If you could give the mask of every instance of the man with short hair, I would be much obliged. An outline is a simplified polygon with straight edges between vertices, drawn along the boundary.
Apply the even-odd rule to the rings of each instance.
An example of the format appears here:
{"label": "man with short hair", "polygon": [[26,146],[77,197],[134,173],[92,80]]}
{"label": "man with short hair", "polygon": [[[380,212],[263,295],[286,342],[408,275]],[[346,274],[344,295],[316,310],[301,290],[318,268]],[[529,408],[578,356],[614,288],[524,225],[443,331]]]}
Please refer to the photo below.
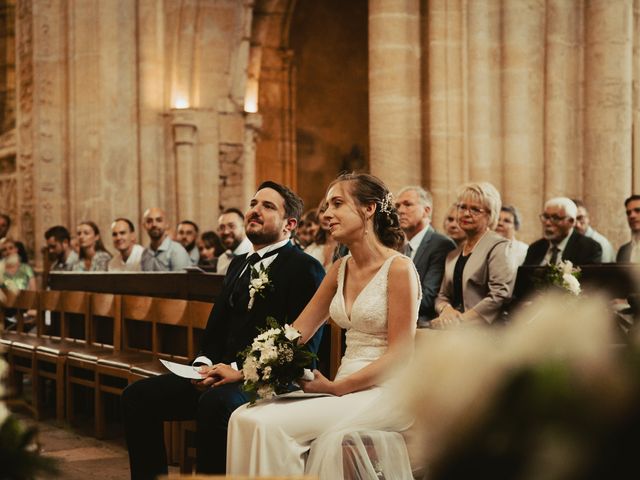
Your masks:
{"label": "man with short hair", "polygon": [[172,240],[169,236],[167,232],[169,225],[166,219],[166,215],[165,211],[159,208],[151,208],[146,210],[143,216],[143,225],[150,238],[150,245],[144,252],[142,256],[141,265],[143,271],[179,271],[187,267],[191,266],[191,260],[187,252],[181,244]]}
{"label": "man with short hair", "polygon": [[598,232],[591,226],[589,213],[584,203],[578,199],[573,199],[573,200],[577,207],[577,212],[575,228],[579,233],[598,242],[601,246],[602,250],[602,263],[613,263],[615,260],[615,252],[611,244],[608,239]]}
{"label": "man with short hair", "polygon": [[141,271],[141,261],[145,248],[136,243],[136,237],[134,225],[128,218],[117,218],[111,225],[112,236],[114,247],[119,253],[113,256],[108,265],[108,271]]}
{"label": "man with short hair", "polygon": [[625,205],[627,220],[632,236],[631,241],[621,246],[617,253],[616,262],[621,263],[640,263],[640,195],[634,194],[625,200]]}
{"label": "man with short hair", "polygon": [[575,265],[597,264],[601,262],[602,249],[599,243],[579,233],[574,227],[577,215],[577,207],[571,199],[563,197],[549,199],[545,204],[544,211],[540,216],[543,227],[544,238],[538,240],[529,246],[525,260],[523,265],[542,265],[553,264],[568,260]]}
{"label": "man with short hair", "polygon": [[[285,186],[272,182],[265,182],[260,185],[244,217],[247,235],[252,243],[252,253],[235,257],[230,265],[220,293],[211,312],[198,356],[195,361],[209,365],[200,369],[202,380],[193,381],[170,374],[163,375],[138,381],[128,386],[122,396],[125,430],[130,459],[131,477],[137,479],[150,479],[167,472],[165,449],[163,443],[163,421],[197,419],[196,447],[198,473],[225,473],[227,427],[231,413],[248,400],[241,388],[242,382],[223,382],[218,386],[213,385],[222,378],[215,373],[220,371],[229,373],[233,363],[241,361],[238,352],[251,345],[260,328],[266,328],[266,317],[272,317],[282,324],[291,323],[297,318],[314,294],[324,277],[324,267],[316,260],[292,245],[290,239],[302,212],[302,200]],[[255,296],[250,308],[249,282],[253,272],[266,269],[270,287],[264,296]],[[318,332],[307,345],[315,352],[320,340]]]}
{"label": "man with short hair", "polygon": [[58,225],[50,228],[45,232],[44,237],[45,238],[49,261],[51,262],[51,266],[50,271],[71,271],[74,264],[78,262],[79,258],[77,253],[71,248],[71,240],[69,231],[63,226]]}
{"label": "man with short hair", "polygon": [[226,250],[217,260],[216,273],[225,275],[233,258],[247,253],[251,248],[251,242],[246,235],[244,223],[244,215],[238,208],[227,208],[222,213],[218,219],[218,234],[222,243]]}
{"label": "man with short hair", "polygon": [[200,257],[199,248],[198,250],[197,243],[199,228],[195,222],[188,220],[183,220],[178,225],[176,235],[176,239],[185,249],[189,255],[192,265],[198,265]]}
{"label": "man with short hair", "polygon": [[4,238],[6,237],[11,226],[11,219],[9,215],[3,213],[1,214],[0,215],[0,239]]}
{"label": "man with short hair", "polygon": [[432,198],[429,192],[419,186],[410,186],[400,189],[395,204],[399,215],[400,225],[405,234],[407,240],[404,253],[413,260],[419,275],[422,288],[422,299],[420,304],[418,322],[418,326],[427,326],[429,321],[437,316],[434,308],[435,300],[441,285],[447,254],[456,247],[455,243],[447,237],[436,232],[431,225]]}

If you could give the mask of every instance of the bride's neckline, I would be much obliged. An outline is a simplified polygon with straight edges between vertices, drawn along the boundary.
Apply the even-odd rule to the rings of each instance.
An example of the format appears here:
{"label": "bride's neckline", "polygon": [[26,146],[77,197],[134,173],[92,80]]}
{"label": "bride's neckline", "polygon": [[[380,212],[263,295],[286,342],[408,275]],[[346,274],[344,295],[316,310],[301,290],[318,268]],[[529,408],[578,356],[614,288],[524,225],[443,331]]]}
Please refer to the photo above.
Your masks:
{"label": "bride's neckline", "polygon": [[392,255],[386,259],[378,269],[371,277],[357,294],[351,303],[349,310],[347,310],[347,305],[345,293],[348,261],[353,256],[349,255],[344,257],[343,261],[341,279],[342,284],[340,289],[340,293],[342,301],[343,311],[348,321],[351,322],[351,315],[353,312],[353,308],[362,294],[371,284],[381,272],[383,268],[388,262],[401,254],[397,253]]}

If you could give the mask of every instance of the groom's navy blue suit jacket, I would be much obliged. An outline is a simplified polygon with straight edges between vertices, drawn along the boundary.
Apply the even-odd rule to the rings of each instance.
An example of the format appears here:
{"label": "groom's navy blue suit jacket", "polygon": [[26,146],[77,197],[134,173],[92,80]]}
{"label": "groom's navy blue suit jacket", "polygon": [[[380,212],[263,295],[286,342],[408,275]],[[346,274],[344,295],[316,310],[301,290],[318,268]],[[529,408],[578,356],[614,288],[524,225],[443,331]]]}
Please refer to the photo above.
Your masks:
{"label": "groom's navy blue suit jacket", "polygon": [[[323,267],[319,262],[288,242],[279,252],[269,268],[269,278],[273,288],[266,292],[263,299],[257,294],[251,310],[247,309],[248,292],[242,292],[243,301],[232,305],[230,301],[231,295],[245,264],[247,255],[236,256],[230,264],[224,280],[222,290],[212,309],[198,355],[205,355],[215,363],[230,363],[236,361],[240,365],[238,353],[250,345],[258,332],[258,328],[266,328],[266,317],[274,317],[280,324],[293,323],[315,293],[325,274]],[[307,343],[312,352],[317,352],[323,329],[319,329],[315,336]]]}

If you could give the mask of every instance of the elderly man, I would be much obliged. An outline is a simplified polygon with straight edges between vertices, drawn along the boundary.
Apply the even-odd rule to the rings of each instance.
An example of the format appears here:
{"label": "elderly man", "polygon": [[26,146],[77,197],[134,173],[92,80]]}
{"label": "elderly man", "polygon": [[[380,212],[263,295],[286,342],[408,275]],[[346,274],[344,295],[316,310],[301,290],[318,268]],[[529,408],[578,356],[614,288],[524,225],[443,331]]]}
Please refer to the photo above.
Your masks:
{"label": "elderly man", "polygon": [[578,232],[589,238],[591,238],[599,243],[602,249],[602,263],[613,263],[615,260],[615,252],[611,244],[608,239],[598,232],[591,226],[589,213],[584,203],[578,199],[573,199],[573,200],[577,207],[577,214],[575,227]]}
{"label": "elderly man", "polygon": [[200,257],[199,248],[198,250],[197,243],[199,228],[195,222],[188,220],[183,220],[178,225],[176,239],[186,250],[190,257],[192,265],[198,265]]}
{"label": "elderly man", "polygon": [[602,249],[599,243],[581,234],[574,228],[577,215],[577,207],[571,199],[564,197],[556,197],[545,202],[544,211],[540,216],[543,227],[544,238],[538,240],[530,245],[523,265],[544,265],[558,263],[562,260],[569,260],[575,265],[596,264],[601,262]]}
{"label": "elderly man", "polygon": [[405,254],[413,260],[419,275],[422,287],[422,299],[420,304],[418,326],[427,326],[428,322],[437,316],[433,306],[438,293],[444,272],[445,261],[448,253],[456,247],[455,243],[450,239],[436,232],[431,225],[432,198],[429,192],[419,186],[409,186],[401,189],[397,194],[396,205],[400,221],[400,225],[406,236]]}
{"label": "elderly man", "polygon": [[141,261],[145,248],[136,243],[136,237],[134,225],[129,219],[123,218],[118,218],[111,224],[112,237],[114,246],[118,253],[113,256],[108,265],[108,271],[141,271]]}
{"label": "elderly man", "polygon": [[236,256],[242,255],[250,251],[252,246],[250,241],[246,236],[244,222],[244,215],[239,209],[233,208],[228,208],[223,211],[218,220],[218,234],[222,243],[226,250],[218,259],[216,273],[225,274],[232,259]]}
{"label": "elderly man", "polygon": [[617,254],[616,262],[621,263],[640,263],[640,195],[633,195],[625,200],[625,205],[627,220],[632,236],[631,241],[621,246]]}
{"label": "elderly man", "polygon": [[161,208],[149,208],[143,215],[143,225],[150,238],[150,246],[143,252],[141,263],[143,271],[178,271],[191,266],[191,260],[187,252],[181,244],[172,240],[169,236],[167,232],[169,225],[166,219],[166,213]]}

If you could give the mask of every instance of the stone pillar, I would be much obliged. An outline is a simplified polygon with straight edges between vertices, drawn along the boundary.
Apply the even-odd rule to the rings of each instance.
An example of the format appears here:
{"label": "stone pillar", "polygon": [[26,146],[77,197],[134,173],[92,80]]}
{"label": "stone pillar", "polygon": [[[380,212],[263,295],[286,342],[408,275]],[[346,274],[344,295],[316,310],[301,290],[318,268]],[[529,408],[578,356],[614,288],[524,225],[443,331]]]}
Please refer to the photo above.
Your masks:
{"label": "stone pillar", "polygon": [[428,48],[428,79],[424,82],[429,86],[428,101],[423,102],[428,113],[429,168],[423,177],[423,183],[432,191],[434,206],[434,223],[439,226],[451,203],[455,200],[456,190],[468,177],[468,167],[466,163],[466,151],[463,133],[465,124],[464,107],[464,84],[462,67],[463,49],[462,39],[464,18],[461,0],[434,0],[427,3],[429,9],[426,13],[428,24],[428,32],[425,48]]}
{"label": "stone pillar", "polygon": [[420,2],[416,0],[369,0],[369,107],[370,129],[370,172],[381,176],[392,191],[422,178],[421,166],[420,61],[421,52],[420,41]]}
{"label": "stone pillar", "polygon": [[619,245],[629,235],[625,217],[622,213],[621,200],[630,194],[632,185],[631,173],[632,145],[632,102],[631,85],[632,79],[633,13],[631,0],[621,0],[614,2],[606,0],[593,0],[586,5],[585,16],[586,51],[585,56],[586,103],[584,137],[585,152],[584,169],[584,198],[590,209],[593,224],[615,245]]}
{"label": "stone pillar", "polygon": [[502,186],[500,137],[501,133],[500,36],[500,1],[496,0],[468,1],[467,39],[468,77],[467,81],[468,95],[468,136],[469,174],[470,180],[491,180],[499,190]]}
{"label": "stone pillar", "polygon": [[194,174],[197,158],[196,145],[197,139],[196,112],[192,109],[172,109],[170,114],[173,134],[176,178],[176,198],[177,209],[175,223],[184,219],[195,219],[195,198],[198,191],[195,187],[196,181]]}
{"label": "stone pillar", "polygon": [[582,22],[583,6],[582,2],[568,2],[564,0],[547,0],[546,29],[545,107],[544,184],[545,199],[559,196],[580,197],[582,190],[582,176],[576,173],[581,171],[582,163],[582,147],[581,124],[583,93],[581,85],[582,55]]}
{"label": "stone pillar", "polygon": [[[502,82],[503,116],[502,120],[503,132],[503,175],[504,183],[502,193],[503,202],[515,205],[521,212],[524,219],[536,219],[543,204],[544,136],[544,83],[545,3],[537,0],[524,0],[516,2],[503,1],[503,57]],[[540,223],[524,224],[521,236],[528,241],[540,237]]]}

